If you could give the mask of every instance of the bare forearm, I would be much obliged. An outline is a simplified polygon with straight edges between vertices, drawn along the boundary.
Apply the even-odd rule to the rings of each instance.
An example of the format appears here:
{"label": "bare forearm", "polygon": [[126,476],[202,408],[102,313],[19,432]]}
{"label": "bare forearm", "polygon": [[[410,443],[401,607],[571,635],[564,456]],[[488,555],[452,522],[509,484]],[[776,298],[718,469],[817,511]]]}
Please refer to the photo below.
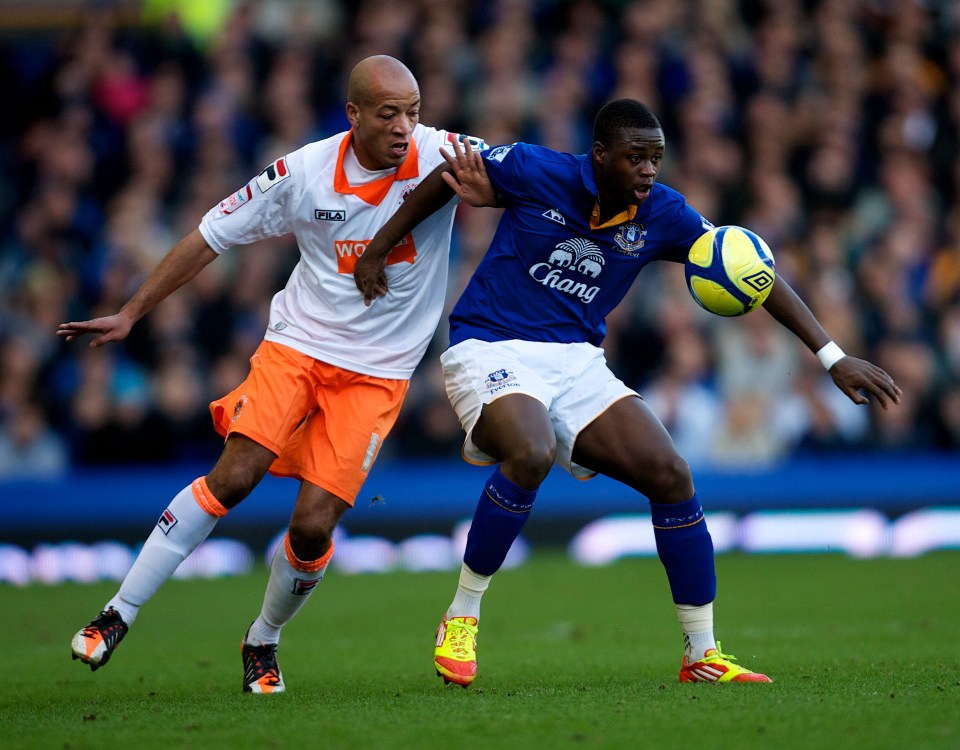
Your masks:
{"label": "bare forearm", "polygon": [[66,322],[58,325],[56,335],[69,342],[88,334],[95,335],[89,345],[94,348],[126,338],[132,326],[165,298],[196,275],[199,271],[218,256],[208,245],[199,231],[195,230],[173,247],[126,304],[117,313],[89,320]]}
{"label": "bare forearm", "polygon": [[812,352],[816,352],[830,340],[829,336],[803,301],[782,277],[778,277],[763,307],[772,317],[797,336]]}
{"label": "bare forearm", "polygon": [[472,151],[468,141],[466,151],[461,151],[457,141],[452,144],[456,157],[441,149],[446,164],[440,165],[420,183],[393,215],[377,232],[358,260],[354,270],[354,280],[368,306],[378,297],[387,294],[388,288],[385,269],[389,252],[421,222],[447,204],[455,195],[471,206],[492,206],[497,204],[497,199],[486,173],[479,153]]}
{"label": "bare forearm", "polygon": [[378,231],[363,254],[371,253],[371,260],[377,260],[387,255],[393,246],[423,221],[441,208],[454,196],[454,192],[443,180],[442,173],[449,170],[446,165],[440,165],[417,186],[393,215]]}
{"label": "bare forearm", "polygon": [[868,361],[846,355],[829,337],[808,307],[782,278],[778,278],[763,306],[775,319],[800,338],[807,347],[816,354],[834,382],[847,397],[856,404],[869,404],[868,395],[873,397],[883,409],[900,403],[902,391],[887,372]]}
{"label": "bare forearm", "polygon": [[151,273],[131,298],[121,309],[120,313],[134,321],[138,320],[149,312],[164,299],[186,283],[217,257],[217,253],[209,247],[197,228],[174,246]]}

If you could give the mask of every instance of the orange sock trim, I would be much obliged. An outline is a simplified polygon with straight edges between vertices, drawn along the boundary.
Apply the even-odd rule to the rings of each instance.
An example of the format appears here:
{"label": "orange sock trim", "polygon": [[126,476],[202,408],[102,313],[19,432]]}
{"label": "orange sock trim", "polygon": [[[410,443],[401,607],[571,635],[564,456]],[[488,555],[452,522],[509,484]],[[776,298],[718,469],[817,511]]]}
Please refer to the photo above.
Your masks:
{"label": "orange sock trim", "polygon": [[294,553],[289,538],[289,533],[284,538],[284,546],[287,559],[294,568],[302,572],[306,572],[310,573],[319,571],[326,567],[332,557],[334,550],[334,544],[331,539],[331,545],[327,552],[321,557],[312,561],[301,561]]}
{"label": "orange sock trim", "polygon": [[192,489],[193,495],[197,503],[205,512],[214,517],[219,518],[225,515],[229,510],[220,503],[209,489],[206,482],[206,476],[196,479],[192,484]]}

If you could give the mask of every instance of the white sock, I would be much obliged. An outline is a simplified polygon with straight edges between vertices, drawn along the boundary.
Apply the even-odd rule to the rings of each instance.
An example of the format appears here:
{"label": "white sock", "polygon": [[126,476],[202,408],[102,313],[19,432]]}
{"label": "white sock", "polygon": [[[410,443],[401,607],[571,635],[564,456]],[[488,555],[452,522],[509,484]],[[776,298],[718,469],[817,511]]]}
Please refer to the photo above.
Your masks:
{"label": "white sock", "polygon": [[279,643],[281,628],[291,620],[305,603],[322,577],[333,553],[333,544],[325,555],[315,561],[305,562],[295,557],[289,543],[289,536],[285,536],[272,558],[270,576],[268,581],[260,614],[249,628],[245,639],[247,643]]}
{"label": "white sock", "polygon": [[713,630],[713,602],[701,606],[694,605],[676,604],[677,614],[684,634],[685,654],[688,659],[696,660],[702,658],[707,650],[717,648]]}
{"label": "white sock", "polygon": [[447,617],[475,617],[479,622],[480,605],[482,597],[488,586],[492,576],[485,576],[475,573],[464,563],[461,569],[457,591],[453,600],[447,611]]}
{"label": "white sock", "polygon": [[205,477],[201,477],[178,493],[164,511],[123,581],[117,593],[103,609],[113,607],[128,626],[133,623],[140,609],[173,574],[182,561],[209,535],[226,509],[215,499],[206,486]]}

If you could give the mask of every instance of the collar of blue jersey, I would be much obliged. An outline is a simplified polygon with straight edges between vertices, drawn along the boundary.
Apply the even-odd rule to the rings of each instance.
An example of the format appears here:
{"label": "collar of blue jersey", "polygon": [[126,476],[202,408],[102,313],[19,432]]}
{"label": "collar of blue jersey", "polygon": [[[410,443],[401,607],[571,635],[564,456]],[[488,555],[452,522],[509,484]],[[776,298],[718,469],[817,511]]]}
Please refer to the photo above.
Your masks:
{"label": "collar of blue jersey", "polygon": [[634,219],[638,210],[638,205],[629,205],[625,211],[619,213],[603,224],[598,224],[600,214],[599,193],[593,169],[591,153],[581,155],[580,172],[585,188],[594,198],[594,204],[590,218],[591,229],[600,229],[618,225]]}

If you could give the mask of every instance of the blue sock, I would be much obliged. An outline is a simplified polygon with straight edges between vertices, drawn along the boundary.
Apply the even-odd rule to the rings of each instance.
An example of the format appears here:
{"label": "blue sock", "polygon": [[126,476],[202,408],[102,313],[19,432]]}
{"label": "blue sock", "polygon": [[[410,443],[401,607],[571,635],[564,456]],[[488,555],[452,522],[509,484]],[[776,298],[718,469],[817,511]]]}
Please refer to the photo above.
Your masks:
{"label": "blue sock", "polygon": [[536,495],[536,490],[526,490],[513,483],[503,475],[498,467],[487,481],[476,508],[467,540],[464,562],[474,572],[481,575],[491,575],[499,569],[530,514]]}
{"label": "blue sock", "polygon": [[676,504],[651,503],[652,521],[659,556],[667,574],[674,602],[678,604],[703,605],[713,601],[716,595],[716,578],[712,540],[708,530],[700,502],[695,494],[689,501]]}

